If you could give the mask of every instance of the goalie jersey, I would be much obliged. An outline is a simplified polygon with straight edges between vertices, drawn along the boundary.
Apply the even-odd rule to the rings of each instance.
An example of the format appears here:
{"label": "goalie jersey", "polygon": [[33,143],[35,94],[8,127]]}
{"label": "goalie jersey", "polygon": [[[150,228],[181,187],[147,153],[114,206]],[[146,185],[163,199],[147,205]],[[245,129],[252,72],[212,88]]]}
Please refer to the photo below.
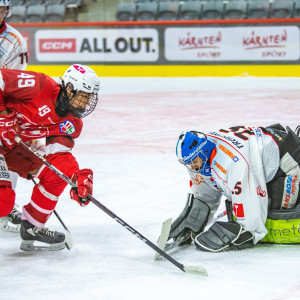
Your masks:
{"label": "goalie jersey", "polygon": [[[213,151],[210,160],[211,172],[211,176],[205,176],[189,171],[191,179],[191,188],[195,196],[206,202],[210,206],[212,215],[215,213],[220,203],[222,195],[232,201],[233,209],[233,213],[237,221],[248,230],[254,232],[254,243],[258,242],[268,233],[265,224],[267,217],[268,208],[272,199],[269,199],[267,184],[273,181],[277,174],[281,165],[281,151],[283,139],[279,134],[276,134],[274,130],[260,127],[248,127],[240,126],[230,128],[226,130],[221,129],[217,132],[211,132],[207,134],[207,138],[211,141],[215,143],[216,147]],[[281,195],[280,208],[289,208],[294,206],[297,200],[299,187],[299,176],[289,173],[287,178],[291,176],[297,181],[293,195],[289,199],[289,203],[286,203],[286,195]]]}

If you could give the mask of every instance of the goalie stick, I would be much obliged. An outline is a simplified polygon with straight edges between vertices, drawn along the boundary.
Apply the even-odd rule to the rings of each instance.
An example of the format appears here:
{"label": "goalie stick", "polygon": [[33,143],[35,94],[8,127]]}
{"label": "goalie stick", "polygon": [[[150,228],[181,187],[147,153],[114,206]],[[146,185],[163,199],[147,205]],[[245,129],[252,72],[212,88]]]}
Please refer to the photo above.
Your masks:
{"label": "goalie stick", "polygon": [[[202,266],[186,266],[180,263],[174,259],[165,252],[158,247],[148,239],[119,217],[94,198],[94,197],[88,194],[88,199],[95,205],[120,224],[142,241],[153,249],[182,271],[188,273],[207,276],[208,275],[206,269]],[[73,181],[62,172],[54,166],[49,162],[42,156],[33,149],[24,143],[19,136],[15,137],[16,142],[22,146],[33,154],[39,159],[51,170],[57,175],[68,183],[71,187],[77,187],[75,182]]]}

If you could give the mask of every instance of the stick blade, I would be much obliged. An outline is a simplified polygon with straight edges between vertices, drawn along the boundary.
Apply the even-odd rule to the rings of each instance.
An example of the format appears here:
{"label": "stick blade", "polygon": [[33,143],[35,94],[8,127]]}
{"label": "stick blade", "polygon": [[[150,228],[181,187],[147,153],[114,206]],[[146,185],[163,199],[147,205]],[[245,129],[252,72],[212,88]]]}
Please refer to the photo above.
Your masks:
{"label": "stick blade", "polygon": [[65,232],[65,244],[67,249],[70,250],[71,250],[73,246],[73,242],[72,237],[69,231],[67,229]]}
{"label": "stick blade", "polygon": [[[158,240],[158,245],[157,245],[160,249],[164,251],[170,231],[172,222],[172,218],[169,218],[162,224],[161,233]],[[157,252],[156,251],[154,258],[154,260],[157,260],[160,256],[161,255]]]}
{"label": "stick blade", "polygon": [[199,275],[204,276],[208,276],[208,274],[206,270],[203,266],[184,266],[184,271],[187,273]]}

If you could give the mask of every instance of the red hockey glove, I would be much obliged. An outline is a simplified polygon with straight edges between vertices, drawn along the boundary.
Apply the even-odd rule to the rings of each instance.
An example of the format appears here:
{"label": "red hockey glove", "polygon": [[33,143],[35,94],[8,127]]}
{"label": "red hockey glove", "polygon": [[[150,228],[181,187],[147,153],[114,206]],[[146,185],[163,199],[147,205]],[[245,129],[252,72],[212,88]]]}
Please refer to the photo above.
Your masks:
{"label": "red hockey glove", "polygon": [[93,191],[93,171],[90,169],[83,169],[78,171],[72,175],[71,179],[77,183],[77,187],[73,187],[70,191],[70,195],[72,199],[76,201],[83,207],[89,204],[90,200],[87,199],[88,194],[92,195]]}
{"label": "red hockey glove", "polygon": [[0,114],[0,138],[2,145],[12,149],[15,144],[16,144],[15,139],[14,141],[15,136],[19,134],[19,128],[17,120],[17,114],[15,110],[14,109],[11,113],[7,114]]}

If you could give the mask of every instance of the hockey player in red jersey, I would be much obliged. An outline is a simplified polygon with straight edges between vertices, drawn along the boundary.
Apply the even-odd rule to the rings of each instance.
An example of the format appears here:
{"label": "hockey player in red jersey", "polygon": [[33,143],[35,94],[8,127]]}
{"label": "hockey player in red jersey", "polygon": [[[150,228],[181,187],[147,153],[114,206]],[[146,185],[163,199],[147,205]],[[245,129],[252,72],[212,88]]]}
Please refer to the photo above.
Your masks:
{"label": "hockey player in red jersey", "polygon": [[33,190],[30,203],[23,207],[20,235],[22,239],[21,249],[28,250],[35,248],[33,242],[37,240],[49,244],[51,249],[57,250],[65,247],[65,237],[63,233],[53,232],[44,227],[48,219],[55,208],[59,197],[68,184],[42,164],[29,152],[18,145],[15,141],[16,134],[25,142],[35,139],[45,138],[46,142],[45,151],[45,156],[48,161],[68,176],[77,182],[77,189],[71,189],[71,198],[77,201],[81,206],[88,205],[87,195],[92,194],[93,180],[93,172],[89,169],[80,169],[76,160],[71,151],[74,145],[74,140],[80,135],[82,128],[82,118],[91,113],[95,108],[98,100],[99,85],[99,78],[91,68],[77,64],[69,67],[63,76],[60,84],[44,74],[26,71],[12,70],[0,70],[0,141],[1,145],[0,164],[0,217],[5,216],[11,212],[15,201],[15,193],[12,188],[8,170],[18,173],[21,177],[29,179],[33,176],[40,180]]}

